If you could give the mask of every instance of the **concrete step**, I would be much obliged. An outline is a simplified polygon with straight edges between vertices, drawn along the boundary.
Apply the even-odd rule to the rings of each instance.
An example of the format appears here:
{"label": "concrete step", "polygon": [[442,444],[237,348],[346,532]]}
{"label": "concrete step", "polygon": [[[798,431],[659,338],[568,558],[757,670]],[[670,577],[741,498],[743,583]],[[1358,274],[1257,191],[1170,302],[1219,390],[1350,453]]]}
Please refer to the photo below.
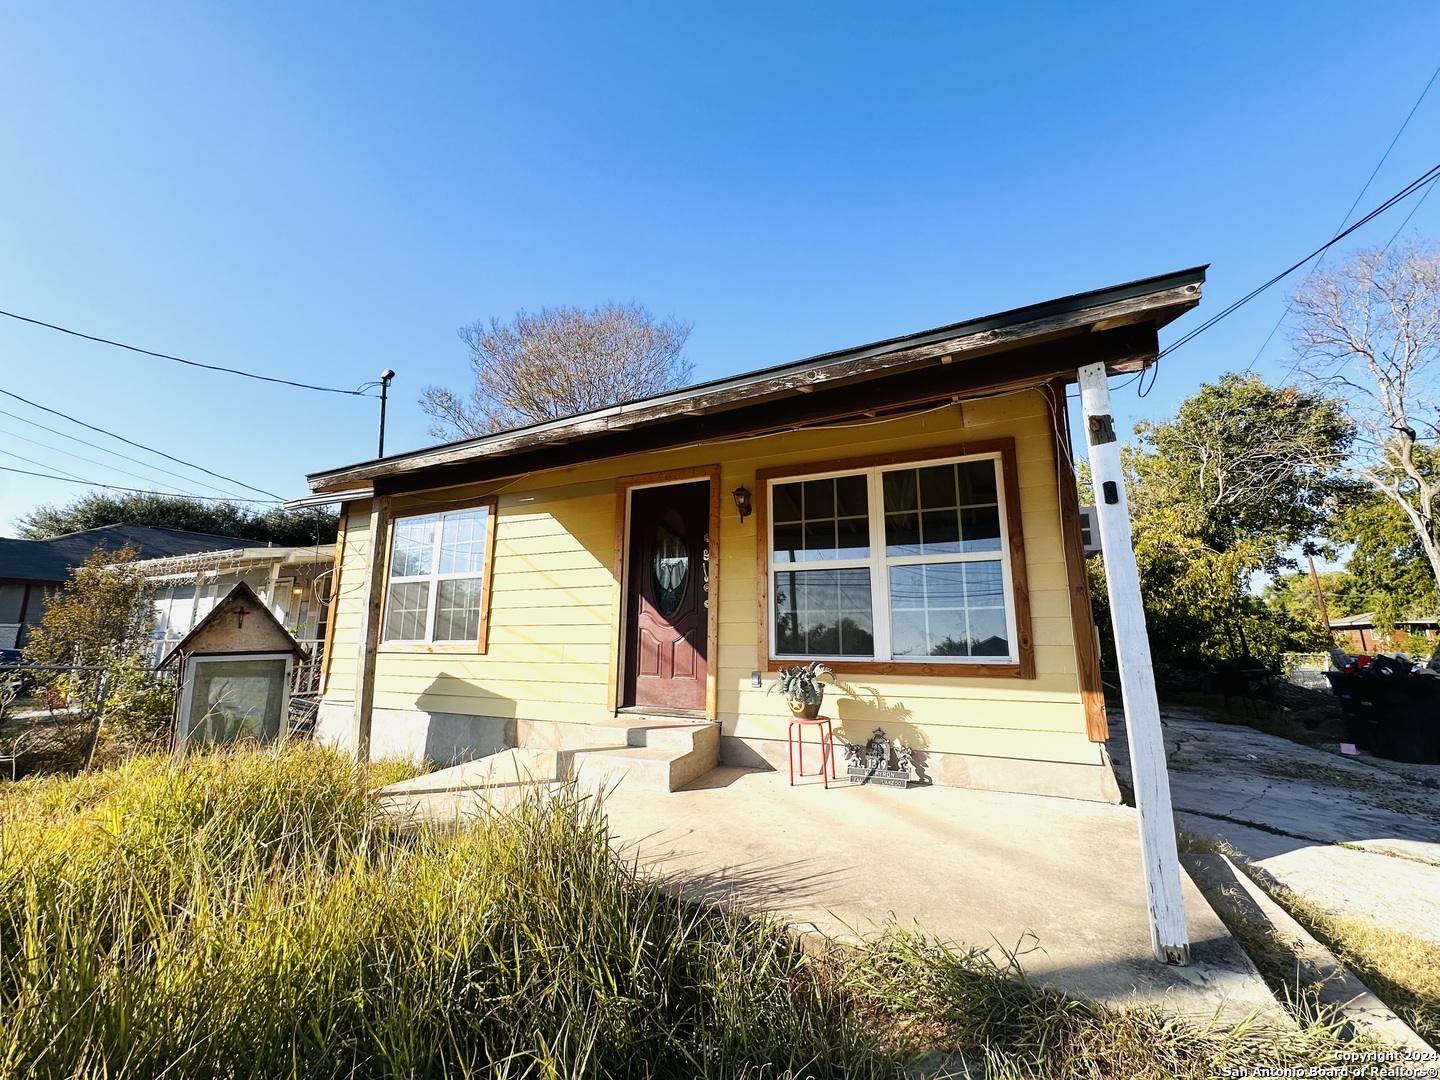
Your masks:
{"label": "concrete step", "polygon": [[626,746],[578,749],[573,754],[573,765],[576,775],[583,780],[605,783],[623,782],[627,786],[644,790],[674,791],[716,767],[718,763],[719,736],[718,725],[712,723],[626,717],[622,722],[593,725],[592,730],[600,737],[613,739],[616,732],[624,732]]}
{"label": "concrete step", "polygon": [[554,725],[536,742],[387,787],[386,798],[433,798],[442,794],[497,788],[514,788],[563,780],[572,773],[583,781],[607,784],[619,782],[645,790],[674,791],[718,766],[719,730],[717,723],[664,717],[627,716],[593,725]]}
{"label": "concrete step", "polygon": [[665,748],[686,751],[697,749],[705,752],[713,741],[718,755],[718,724],[707,720],[701,721],[686,720],[664,717],[631,717],[621,716],[614,720],[590,725],[589,729],[596,741],[609,742],[622,733],[625,745],[636,747]]}

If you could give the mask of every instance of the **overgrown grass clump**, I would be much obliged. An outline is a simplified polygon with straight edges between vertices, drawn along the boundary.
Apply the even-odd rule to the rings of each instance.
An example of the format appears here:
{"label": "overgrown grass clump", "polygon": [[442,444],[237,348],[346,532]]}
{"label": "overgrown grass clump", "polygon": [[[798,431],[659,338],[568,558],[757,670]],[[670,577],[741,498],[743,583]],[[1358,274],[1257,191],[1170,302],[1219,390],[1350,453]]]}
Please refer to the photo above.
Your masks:
{"label": "overgrown grass clump", "polygon": [[1333,1064],[1334,1041],[1325,1032],[1262,1035],[1197,1028],[1146,1010],[1111,1011],[1040,990],[982,955],[948,950],[899,931],[867,948],[807,955],[780,926],[727,909],[688,903],[645,879],[611,853],[601,808],[572,788],[451,830],[400,825],[382,814],[371,775],[325,749],[299,748],[195,755],[182,764],[151,757],[72,779],[34,780],[0,789],[0,1077],[676,1077],[899,1076],[907,1068],[1026,1077],[1203,1077],[1228,1064]]}
{"label": "overgrown grass clump", "polygon": [[177,766],[164,759],[137,759],[113,771],[19,784],[4,797],[0,872],[0,1075],[120,1076],[720,1075],[767,1063],[767,1076],[793,1069],[837,1076],[881,1067],[813,966],[782,932],[726,911],[684,904],[640,882],[611,855],[596,804],[571,792],[453,831],[406,828],[386,821],[368,784],[338,755],[316,748],[196,756]]}
{"label": "overgrown grass clump", "polygon": [[1359,917],[1337,917],[1276,883],[1268,883],[1272,896],[1325,945],[1422,1038],[1440,1049],[1440,945]]}

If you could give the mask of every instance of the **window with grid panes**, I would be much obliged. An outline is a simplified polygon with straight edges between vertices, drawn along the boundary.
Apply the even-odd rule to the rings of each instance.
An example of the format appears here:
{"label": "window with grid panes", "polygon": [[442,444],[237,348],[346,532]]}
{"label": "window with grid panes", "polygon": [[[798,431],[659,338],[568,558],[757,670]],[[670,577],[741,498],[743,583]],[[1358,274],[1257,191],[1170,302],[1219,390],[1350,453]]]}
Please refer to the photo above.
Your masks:
{"label": "window with grid panes", "polygon": [[774,659],[1006,662],[1016,659],[1014,617],[998,457],[983,457],[872,468],[835,475],[769,481],[771,654]]}
{"label": "window with grid panes", "polygon": [[479,638],[483,608],[487,531],[492,525],[491,507],[481,506],[456,511],[399,517],[393,523],[383,640],[393,642],[476,642]]}

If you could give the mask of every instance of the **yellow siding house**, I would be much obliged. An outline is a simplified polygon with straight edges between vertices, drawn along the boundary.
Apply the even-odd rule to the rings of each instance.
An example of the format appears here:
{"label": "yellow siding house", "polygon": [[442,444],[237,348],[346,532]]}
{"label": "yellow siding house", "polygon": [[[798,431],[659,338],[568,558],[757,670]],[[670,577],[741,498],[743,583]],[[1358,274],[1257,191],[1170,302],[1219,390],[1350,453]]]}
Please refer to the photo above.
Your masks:
{"label": "yellow siding house", "polygon": [[1103,362],[1111,374],[1136,372],[1157,358],[1157,330],[1198,303],[1204,269],[1194,269],[1006,312],[558,420],[310,475],[313,492],[343,504],[318,734],[367,755],[402,754],[448,764],[521,746],[584,747],[594,732],[664,718],[711,730],[711,763],[785,769],[789,710],[769,689],[779,668],[821,659],[838,674],[824,705],[841,739],[863,744],[877,726],[914,749],[918,776],[933,783],[1100,799],[1117,793],[1103,748],[1106,723],[1080,536],[1065,393],[1080,367]]}

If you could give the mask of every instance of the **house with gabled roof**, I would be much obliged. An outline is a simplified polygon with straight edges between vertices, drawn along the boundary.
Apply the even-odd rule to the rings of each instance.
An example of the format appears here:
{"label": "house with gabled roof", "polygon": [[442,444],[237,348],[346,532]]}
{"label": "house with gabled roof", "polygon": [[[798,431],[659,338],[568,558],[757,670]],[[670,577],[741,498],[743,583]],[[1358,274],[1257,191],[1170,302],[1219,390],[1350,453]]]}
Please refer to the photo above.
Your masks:
{"label": "house with gabled roof", "polygon": [[30,628],[39,625],[46,597],[68,581],[71,571],[97,550],[117,552],[129,545],[143,558],[155,559],[252,546],[262,543],[217,535],[127,523],[119,523],[36,540],[0,538],[0,649],[23,649]]}

